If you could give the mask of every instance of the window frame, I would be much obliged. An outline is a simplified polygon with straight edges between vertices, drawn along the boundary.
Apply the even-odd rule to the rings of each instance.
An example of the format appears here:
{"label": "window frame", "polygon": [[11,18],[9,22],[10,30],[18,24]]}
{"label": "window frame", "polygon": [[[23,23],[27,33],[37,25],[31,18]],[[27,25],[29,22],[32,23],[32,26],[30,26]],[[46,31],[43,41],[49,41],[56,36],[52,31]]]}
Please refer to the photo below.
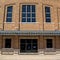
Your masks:
{"label": "window frame", "polygon": [[[8,23],[12,23],[13,22],[13,7],[14,9],[13,5],[15,4],[8,4],[6,5],[5,6],[5,17],[4,15],[5,19],[4,17],[5,21],[4,22]],[[11,21],[7,21],[7,8],[9,7],[12,6],[12,15],[11,19],[12,19]]]}
{"label": "window frame", "polygon": [[[21,19],[20,17],[21,21],[20,22],[24,23],[35,23],[36,21],[36,4],[21,4],[21,17],[20,15]],[[32,20],[32,17],[28,17],[30,20],[31,18],[31,21],[27,22],[29,21],[22,22],[22,17],[23,19],[22,14],[22,6],[24,5],[29,6],[27,5],[32,6],[34,5],[35,7],[35,13],[34,11],[35,15],[35,18],[34,16],[35,20],[34,22]],[[25,17],[26,21],[27,19],[27,17]],[[28,14],[31,13],[30,11]],[[31,16],[33,14],[32,12]],[[26,13],[26,15],[27,15],[27,14]]]}
{"label": "window frame", "polygon": [[[51,6],[45,6],[44,11],[45,9],[45,22],[47,23],[51,23],[51,10]],[[50,11],[46,11],[46,8],[49,8],[50,10]],[[47,14],[50,15],[48,18],[47,15]],[[49,21],[48,19],[49,17]]]}

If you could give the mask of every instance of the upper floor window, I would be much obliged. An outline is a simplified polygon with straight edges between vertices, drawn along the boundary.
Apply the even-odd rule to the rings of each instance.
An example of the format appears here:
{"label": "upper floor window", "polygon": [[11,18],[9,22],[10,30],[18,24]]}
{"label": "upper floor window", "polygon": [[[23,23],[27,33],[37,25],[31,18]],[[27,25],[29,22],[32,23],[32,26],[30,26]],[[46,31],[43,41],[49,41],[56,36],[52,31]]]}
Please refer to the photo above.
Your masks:
{"label": "upper floor window", "polygon": [[35,11],[36,13],[35,6],[36,5],[22,5],[22,22],[36,22],[36,14]]}
{"label": "upper floor window", "polygon": [[45,14],[46,22],[51,22],[51,16],[50,11],[50,7],[47,7],[46,5],[45,10]]}
{"label": "upper floor window", "polygon": [[13,6],[9,6],[8,5],[7,10],[6,22],[12,22],[12,10]]}

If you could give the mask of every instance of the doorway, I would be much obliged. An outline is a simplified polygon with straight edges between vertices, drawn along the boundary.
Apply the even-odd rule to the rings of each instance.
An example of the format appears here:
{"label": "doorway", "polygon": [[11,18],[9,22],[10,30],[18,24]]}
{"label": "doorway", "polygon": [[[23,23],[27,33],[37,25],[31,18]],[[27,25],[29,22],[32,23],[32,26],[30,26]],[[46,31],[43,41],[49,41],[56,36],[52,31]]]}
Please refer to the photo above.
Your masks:
{"label": "doorway", "polygon": [[37,39],[21,39],[20,42],[20,52],[23,52],[26,53],[24,52],[28,53],[33,52],[37,52],[38,50]]}

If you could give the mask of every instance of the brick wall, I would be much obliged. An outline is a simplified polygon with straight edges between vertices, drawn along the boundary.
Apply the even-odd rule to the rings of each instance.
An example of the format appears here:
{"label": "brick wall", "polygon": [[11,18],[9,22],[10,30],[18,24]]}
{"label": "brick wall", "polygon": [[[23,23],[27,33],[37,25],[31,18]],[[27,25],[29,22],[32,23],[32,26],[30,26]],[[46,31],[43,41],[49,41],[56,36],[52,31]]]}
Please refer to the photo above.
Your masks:
{"label": "brick wall", "polygon": [[[45,1],[41,0],[40,1],[38,0],[29,0],[31,1],[27,0],[13,0],[7,1],[9,0],[2,0],[4,1],[1,0],[0,3],[0,30],[20,30],[18,29],[23,30],[60,30],[60,22],[59,24],[60,18],[60,1],[58,0],[59,1],[55,0],[57,1],[53,0],[43,0]],[[36,21],[38,22],[34,23],[22,23],[21,20],[21,6],[24,4],[35,4],[36,6]],[[11,23],[7,23],[6,20],[6,7],[10,5],[13,5],[13,11],[12,22]],[[45,12],[44,7],[46,6],[50,6],[51,8],[51,21],[53,22],[49,23],[46,23],[45,20]],[[20,19],[20,24],[19,22]],[[13,27],[13,28],[12,29],[12,27]],[[32,27],[33,27],[33,28],[32,29]]]}

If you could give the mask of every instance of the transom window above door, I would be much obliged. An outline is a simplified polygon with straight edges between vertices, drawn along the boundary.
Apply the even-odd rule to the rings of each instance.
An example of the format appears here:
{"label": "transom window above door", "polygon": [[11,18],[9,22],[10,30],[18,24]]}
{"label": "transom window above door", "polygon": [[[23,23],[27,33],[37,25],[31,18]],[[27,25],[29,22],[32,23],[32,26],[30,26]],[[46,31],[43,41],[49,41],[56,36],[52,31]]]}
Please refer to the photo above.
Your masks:
{"label": "transom window above door", "polygon": [[22,5],[22,22],[36,22],[36,9],[35,5]]}

